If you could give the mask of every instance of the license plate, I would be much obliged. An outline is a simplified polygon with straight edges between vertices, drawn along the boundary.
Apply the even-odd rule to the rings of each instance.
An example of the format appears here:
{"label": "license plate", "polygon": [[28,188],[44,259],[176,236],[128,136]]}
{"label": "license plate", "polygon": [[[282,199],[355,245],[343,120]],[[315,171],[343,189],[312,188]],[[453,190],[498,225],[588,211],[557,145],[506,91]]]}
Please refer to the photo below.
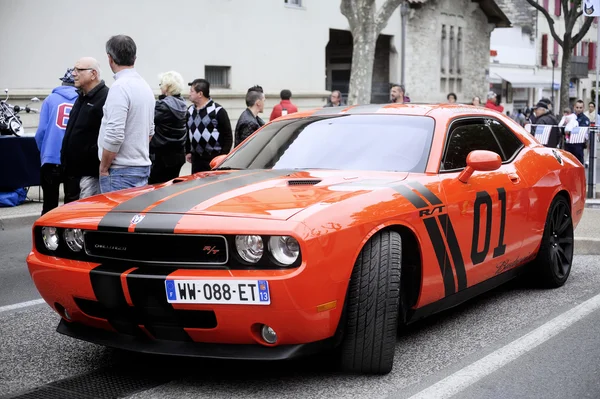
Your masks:
{"label": "license plate", "polygon": [[165,284],[167,300],[170,303],[216,304],[235,304],[258,305],[270,305],[270,295],[268,281],[264,280],[166,280]]}

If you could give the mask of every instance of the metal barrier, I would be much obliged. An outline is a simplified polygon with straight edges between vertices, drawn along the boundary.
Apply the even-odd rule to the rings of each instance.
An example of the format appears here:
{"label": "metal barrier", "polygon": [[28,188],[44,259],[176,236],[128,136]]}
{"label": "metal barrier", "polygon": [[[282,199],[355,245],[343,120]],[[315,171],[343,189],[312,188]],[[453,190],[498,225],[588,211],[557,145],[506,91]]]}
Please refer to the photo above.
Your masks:
{"label": "metal barrier", "polygon": [[569,132],[565,132],[565,126],[526,124],[525,129],[536,138],[539,142],[547,147],[565,149],[565,144],[583,144],[587,142],[588,148],[587,198],[596,198],[596,189],[597,175],[596,170],[598,162],[596,153],[600,142],[600,126],[582,127],[575,127]]}

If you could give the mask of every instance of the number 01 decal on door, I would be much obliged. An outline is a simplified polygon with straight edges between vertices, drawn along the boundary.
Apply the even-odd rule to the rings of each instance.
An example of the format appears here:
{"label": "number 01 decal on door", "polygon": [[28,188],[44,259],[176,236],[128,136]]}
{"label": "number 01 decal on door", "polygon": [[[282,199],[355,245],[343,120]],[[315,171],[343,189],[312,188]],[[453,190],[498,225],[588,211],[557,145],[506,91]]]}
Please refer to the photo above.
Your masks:
{"label": "number 01 decal on door", "polygon": [[[490,245],[492,225],[492,199],[487,191],[481,191],[476,194],[476,199],[474,205],[474,219],[471,254],[472,265],[476,265],[483,262],[487,256],[489,251]],[[499,257],[505,253],[506,247],[504,240],[506,217],[506,192],[504,188],[497,188],[498,198],[501,204],[501,214],[498,243],[493,252],[493,258]],[[481,206],[486,204],[486,212],[485,235],[483,250],[478,251],[479,243],[479,238],[481,219]]]}

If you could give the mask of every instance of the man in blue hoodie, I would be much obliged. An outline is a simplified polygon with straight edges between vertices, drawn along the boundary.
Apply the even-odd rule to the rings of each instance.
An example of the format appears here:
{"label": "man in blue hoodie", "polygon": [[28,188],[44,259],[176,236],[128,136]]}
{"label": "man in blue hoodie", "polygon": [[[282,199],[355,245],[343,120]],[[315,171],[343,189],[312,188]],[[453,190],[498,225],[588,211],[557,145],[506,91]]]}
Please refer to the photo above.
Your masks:
{"label": "man in blue hoodie", "polygon": [[43,192],[43,204],[42,215],[58,206],[59,194],[59,188],[63,178],[61,166],[61,147],[70,112],[78,95],[74,86],[74,80],[72,74],[72,69],[68,69],[63,77],[59,78],[62,82],[61,86],[55,88],[52,92],[44,101],[41,108],[38,128],[35,137],[36,142],[41,155],[41,185]]}

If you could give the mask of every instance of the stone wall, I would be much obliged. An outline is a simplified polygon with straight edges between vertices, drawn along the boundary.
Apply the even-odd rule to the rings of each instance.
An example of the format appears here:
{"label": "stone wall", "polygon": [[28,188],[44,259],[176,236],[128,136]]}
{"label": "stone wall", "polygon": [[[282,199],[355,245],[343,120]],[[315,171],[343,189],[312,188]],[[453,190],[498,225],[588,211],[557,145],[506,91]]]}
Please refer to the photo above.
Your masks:
{"label": "stone wall", "polygon": [[[484,97],[487,92],[486,70],[489,64],[490,35],[493,25],[489,24],[486,16],[477,4],[468,0],[440,0],[438,1],[429,1],[418,8],[411,10],[407,30],[407,43],[406,47],[407,63],[406,75],[407,79],[407,92],[413,102],[444,102],[449,91],[458,94],[458,102],[469,103],[473,96]],[[442,25],[453,26],[456,30],[459,26],[462,31],[462,66],[460,74],[455,70],[451,73],[446,69],[446,73],[441,73],[442,59]]]}

